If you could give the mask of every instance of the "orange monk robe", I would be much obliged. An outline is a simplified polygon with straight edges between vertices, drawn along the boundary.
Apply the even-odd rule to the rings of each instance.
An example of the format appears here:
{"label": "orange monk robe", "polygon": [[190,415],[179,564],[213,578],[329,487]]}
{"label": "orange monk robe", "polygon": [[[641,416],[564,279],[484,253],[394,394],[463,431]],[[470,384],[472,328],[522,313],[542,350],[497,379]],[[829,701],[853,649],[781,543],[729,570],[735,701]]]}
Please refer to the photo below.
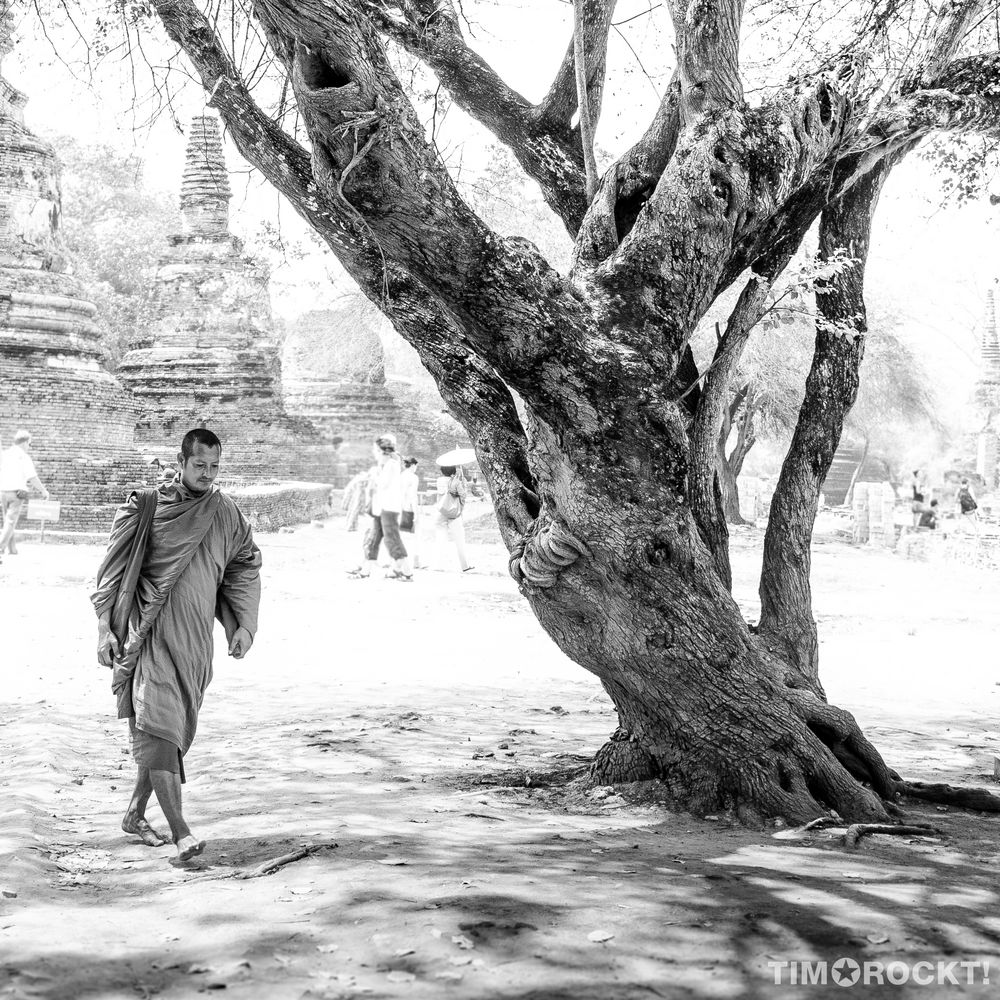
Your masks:
{"label": "orange monk robe", "polygon": [[[180,481],[161,486],[121,658],[115,665],[113,684],[119,697],[119,718],[134,716],[136,728],[175,744],[185,754],[194,739],[201,704],[212,677],[213,625],[217,612],[230,637],[238,626],[256,635],[259,600],[261,557],[248,523],[231,499],[215,488],[204,494],[193,494]],[[114,605],[138,522],[138,501],[134,495],[116,514],[106,556],[97,576],[97,589],[92,598],[99,617]]]}

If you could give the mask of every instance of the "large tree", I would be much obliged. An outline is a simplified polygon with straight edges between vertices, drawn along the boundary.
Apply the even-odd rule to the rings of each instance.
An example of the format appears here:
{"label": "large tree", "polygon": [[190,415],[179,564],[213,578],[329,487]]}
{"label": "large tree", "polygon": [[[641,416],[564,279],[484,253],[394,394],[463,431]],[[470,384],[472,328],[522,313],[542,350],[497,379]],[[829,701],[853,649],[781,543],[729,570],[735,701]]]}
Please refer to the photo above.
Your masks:
{"label": "large tree", "polygon": [[[546,96],[535,104],[510,87],[469,43],[456,0],[248,0],[245,11],[285,78],[276,114],[263,106],[233,57],[231,35],[192,0],[151,0],[150,5],[195,70],[238,148],[316,230],[365,293],[415,348],[471,437],[491,487],[513,574],[541,623],[564,652],[598,677],[617,708],[621,728],[594,761],[597,778],[660,776],[680,806],[699,812],[731,808],[748,821],[770,816],[805,821],[831,808],[851,819],[883,819],[899,793],[919,790],[897,778],[846,711],[826,702],[817,674],[817,639],[810,594],[810,538],[820,488],[856,393],[865,340],[864,267],[878,195],[895,165],[933,131],[995,134],[1000,126],[1000,53],[959,54],[985,8],[981,0],[944,0],[914,35],[910,27],[924,8],[908,0],[859,4],[845,43],[829,46],[790,81],[747,99],[739,65],[744,0],[670,0],[677,68],[648,130],[598,177],[590,143],[601,109],[614,0],[576,0],[576,29]],[[760,584],[761,620],[749,626],[731,595],[727,532],[715,476],[717,443],[733,372],[773,285],[814,223],[822,259],[851,258],[818,289],[814,356],[794,434],[772,504]],[[498,236],[464,200],[394,68],[400,48],[432,70],[453,101],[506,145],[575,241],[572,268],[559,274],[527,239]],[[707,370],[698,371],[688,341],[714,300],[735,282],[739,292]],[[306,134],[300,137],[281,126],[290,103]]]}

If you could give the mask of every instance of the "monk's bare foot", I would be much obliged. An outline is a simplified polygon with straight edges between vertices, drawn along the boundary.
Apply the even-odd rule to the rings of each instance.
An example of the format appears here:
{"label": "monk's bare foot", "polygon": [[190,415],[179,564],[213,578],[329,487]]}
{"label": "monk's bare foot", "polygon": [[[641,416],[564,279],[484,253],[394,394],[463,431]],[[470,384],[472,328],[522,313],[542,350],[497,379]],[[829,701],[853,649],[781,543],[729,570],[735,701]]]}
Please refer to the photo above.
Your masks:
{"label": "monk's bare foot", "polygon": [[191,834],[182,838],[176,843],[177,849],[177,855],[176,860],[180,862],[186,861],[202,853],[205,847],[205,841],[199,840]]}
{"label": "monk's bare foot", "polygon": [[138,836],[145,845],[153,847],[158,847],[169,843],[169,839],[152,827],[145,818],[138,817],[129,812],[122,821],[122,830],[127,833]]}

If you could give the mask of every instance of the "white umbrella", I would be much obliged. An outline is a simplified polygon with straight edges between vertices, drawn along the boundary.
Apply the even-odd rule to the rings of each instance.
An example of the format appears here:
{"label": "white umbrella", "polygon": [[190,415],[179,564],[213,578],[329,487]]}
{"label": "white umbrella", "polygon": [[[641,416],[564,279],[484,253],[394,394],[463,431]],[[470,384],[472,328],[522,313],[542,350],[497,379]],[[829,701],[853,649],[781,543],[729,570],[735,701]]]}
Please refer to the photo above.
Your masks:
{"label": "white umbrella", "polygon": [[440,455],[436,460],[437,464],[443,466],[460,466],[476,462],[476,455],[473,449],[469,448],[457,448]]}

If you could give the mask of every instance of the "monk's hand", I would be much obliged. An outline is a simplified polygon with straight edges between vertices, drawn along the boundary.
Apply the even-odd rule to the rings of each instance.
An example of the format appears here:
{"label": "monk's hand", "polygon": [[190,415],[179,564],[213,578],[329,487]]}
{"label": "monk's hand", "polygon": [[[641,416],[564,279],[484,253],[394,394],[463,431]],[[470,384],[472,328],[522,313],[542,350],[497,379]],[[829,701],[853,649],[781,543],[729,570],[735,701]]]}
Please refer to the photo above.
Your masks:
{"label": "monk's hand", "polygon": [[119,642],[110,628],[109,623],[100,620],[98,627],[98,640],[97,655],[98,661],[101,665],[109,668],[113,666],[114,659],[118,657],[121,651]]}
{"label": "monk's hand", "polygon": [[234,634],[229,645],[229,654],[237,659],[242,659],[249,650],[253,643],[253,637],[249,631],[243,627],[239,627]]}

